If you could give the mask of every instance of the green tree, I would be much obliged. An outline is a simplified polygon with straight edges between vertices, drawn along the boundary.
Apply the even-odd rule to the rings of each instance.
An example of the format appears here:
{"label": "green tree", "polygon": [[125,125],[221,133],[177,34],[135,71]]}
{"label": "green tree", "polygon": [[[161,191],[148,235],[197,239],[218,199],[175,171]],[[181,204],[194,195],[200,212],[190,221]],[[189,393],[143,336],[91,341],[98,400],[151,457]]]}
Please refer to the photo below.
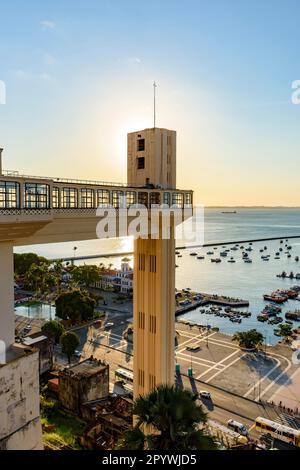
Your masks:
{"label": "green tree", "polygon": [[24,254],[15,253],[14,256],[14,270],[16,275],[25,275],[33,264],[36,265],[45,264],[49,266],[50,262],[45,258],[37,255],[38,254],[32,253],[22,253]]}
{"label": "green tree", "polygon": [[52,271],[54,275],[56,280],[56,284],[57,292],[60,293],[62,272],[63,272],[63,264],[62,260],[58,260],[56,261],[55,261],[52,267]]}
{"label": "green tree", "polygon": [[45,323],[42,327],[42,331],[48,335],[56,344],[58,344],[61,336],[64,332],[65,330],[63,326],[59,321],[55,320],[50,320]]}
{"label": "green tree", "polygon": [[252,330],[241,332],[236,332],[232,338],[232,341],[237,341],[240,347],[243,347],[249,349],[253,349],[258,347],[262,345],[263,343],[264,338],[262,334],[255,329],[250,329]]}
{"label": "green tree", "polygon": [[75,332],[71,331],[66,331],[68,332],[63,333],[60,338],[60,343],[62,350],[63,353],[67,355],[69,364],[70,364],[72,355],[73,355],[80,342],[78,335]]}
{"label": "green tree", "polygon": [[278,329],[279,335],[283,337],[287,337],[291,336],[293,332],[292,330],[292,326],[288,324],[280,324]]}
{"label": "green tree", "polygon": [[74,281],[80,285],[87,287],[94,283],[98,281],[100,276],[100,269],[95,265],[84,265],[80,266],[75,266],[72,272],[72,277]]}
{"label": "green tree", "polygon": [[[117,446],[120,449],[136,450],[140,449],[163,450],[177,450],[216,449],[216,446],[211,436],[204,431],[200,426],[206,424],[207,416],[202,407],[196,403],[197,396],[190,391],[181,389],[168,385],[161,385],[145,396],[140,396],[134,403],[133,413],[137,416],[137,424],[133,429],[127,432]],[[145,427],[148,427],[149,432],[145,432]]]}
{"label": "green tree", "polygon": [[86,291],[78,289],[74,289],[69,291],[63,292],[58,296],[55,302],[56,306],[56,316],[61,319],[65,320],[69,319],[73,321],[80,320],[86,321],[93,318],[94,311],[96,302],[94,298]]}
{"label": "green tree", "polygon": [[37,265],[36,264],[32,264],[29,269],[25,277],[25,285],[37,293],[42,294],[46,292],[50,289],[55,286],[55,277],[49,271],[49,267],[48,263],[42,263]]}

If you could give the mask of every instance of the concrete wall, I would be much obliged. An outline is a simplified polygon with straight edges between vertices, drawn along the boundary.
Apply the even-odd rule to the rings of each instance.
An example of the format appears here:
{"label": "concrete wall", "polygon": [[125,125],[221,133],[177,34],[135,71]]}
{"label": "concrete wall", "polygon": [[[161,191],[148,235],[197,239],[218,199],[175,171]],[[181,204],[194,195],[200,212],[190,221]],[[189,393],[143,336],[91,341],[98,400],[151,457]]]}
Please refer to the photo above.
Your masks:
{"label": "concrete wall", "polygon": [[27,450],[37,448],[42,448],[42,437],[41,426],[39,416],[40,412],[39,397],[39,369],[38,352],[35,352],[26,354],[11,361],[5,365],[0,366],[0,448],[21,449]]}
{"label": "concrete wall", "polygon": [[67,372],[59,377],[59,399],[64,407],[75,412],[80,412],[80,404],[87,402],[107,397],[109,394],[109,366],[96,374],[90,375],[89,376],[73,377]]}
{"label": "concrete wall", "polygon": [[[127,166],[128,184],[131,185],[144,186],[148,177],[150,183],[160,186],[165,189],[170,188],[174,189],[176,186],[176,132],[170,130],[158,128],[152,128],[128,134],[128,168]],[[140,156],[145,158],[145,165],[144,169],[138,169],[137,160]],[[140,139],[145,139],[145,147],[144,151],[138,151],[137,142]]]}

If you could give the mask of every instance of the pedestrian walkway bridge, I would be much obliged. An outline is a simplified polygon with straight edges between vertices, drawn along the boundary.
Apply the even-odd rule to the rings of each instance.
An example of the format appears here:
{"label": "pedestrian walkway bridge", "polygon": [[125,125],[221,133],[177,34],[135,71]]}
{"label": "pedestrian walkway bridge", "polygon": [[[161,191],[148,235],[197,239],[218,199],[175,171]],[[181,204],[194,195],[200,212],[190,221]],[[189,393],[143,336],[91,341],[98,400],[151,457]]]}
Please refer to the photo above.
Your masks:
{"label": "pedestrian walkway bridge", "polygon": [[96,238],[95,226],[97,221],[96,208],[111,206],[116,209],[127,207],[134,204],[141,204],[147,208],[163,204],[180,208],[191,207],[193,200],[193,192],[186,190],[170,189],[166,190],[149,185],[144,187],[132,187],[121,183],[29,176],[21,175],[17,172],[7,171],[0,175],[0,241],[14,240],[14,244],[46,243],[67,241],[84,240]]}

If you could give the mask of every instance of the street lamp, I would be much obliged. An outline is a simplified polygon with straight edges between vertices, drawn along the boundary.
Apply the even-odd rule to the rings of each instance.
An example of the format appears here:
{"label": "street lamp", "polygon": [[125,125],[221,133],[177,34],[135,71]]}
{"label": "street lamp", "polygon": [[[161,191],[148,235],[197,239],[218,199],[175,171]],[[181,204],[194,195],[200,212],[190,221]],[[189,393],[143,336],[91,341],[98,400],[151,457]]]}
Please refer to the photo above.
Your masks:
{"label": "street lamp", "polygon": [[75,245],[73,248],[74,255],[73,260],[73,266],[75,262],[75,257],[77,248]]}

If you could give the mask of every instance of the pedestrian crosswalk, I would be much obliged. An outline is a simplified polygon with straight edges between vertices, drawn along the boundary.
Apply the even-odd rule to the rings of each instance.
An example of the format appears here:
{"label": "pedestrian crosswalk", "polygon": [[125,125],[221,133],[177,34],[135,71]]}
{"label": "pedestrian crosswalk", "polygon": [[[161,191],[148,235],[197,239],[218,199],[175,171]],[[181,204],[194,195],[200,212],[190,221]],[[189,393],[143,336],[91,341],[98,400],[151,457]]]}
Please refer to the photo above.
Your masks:
{"label": "pedestrian crosswalk", "polygon": [[300,429],[300,421],[296,418],[292,417],[292,416],[285,413],[280,413],[277,418],[276,421],[277,422],[284,425],[291,427],[295,429]]}

